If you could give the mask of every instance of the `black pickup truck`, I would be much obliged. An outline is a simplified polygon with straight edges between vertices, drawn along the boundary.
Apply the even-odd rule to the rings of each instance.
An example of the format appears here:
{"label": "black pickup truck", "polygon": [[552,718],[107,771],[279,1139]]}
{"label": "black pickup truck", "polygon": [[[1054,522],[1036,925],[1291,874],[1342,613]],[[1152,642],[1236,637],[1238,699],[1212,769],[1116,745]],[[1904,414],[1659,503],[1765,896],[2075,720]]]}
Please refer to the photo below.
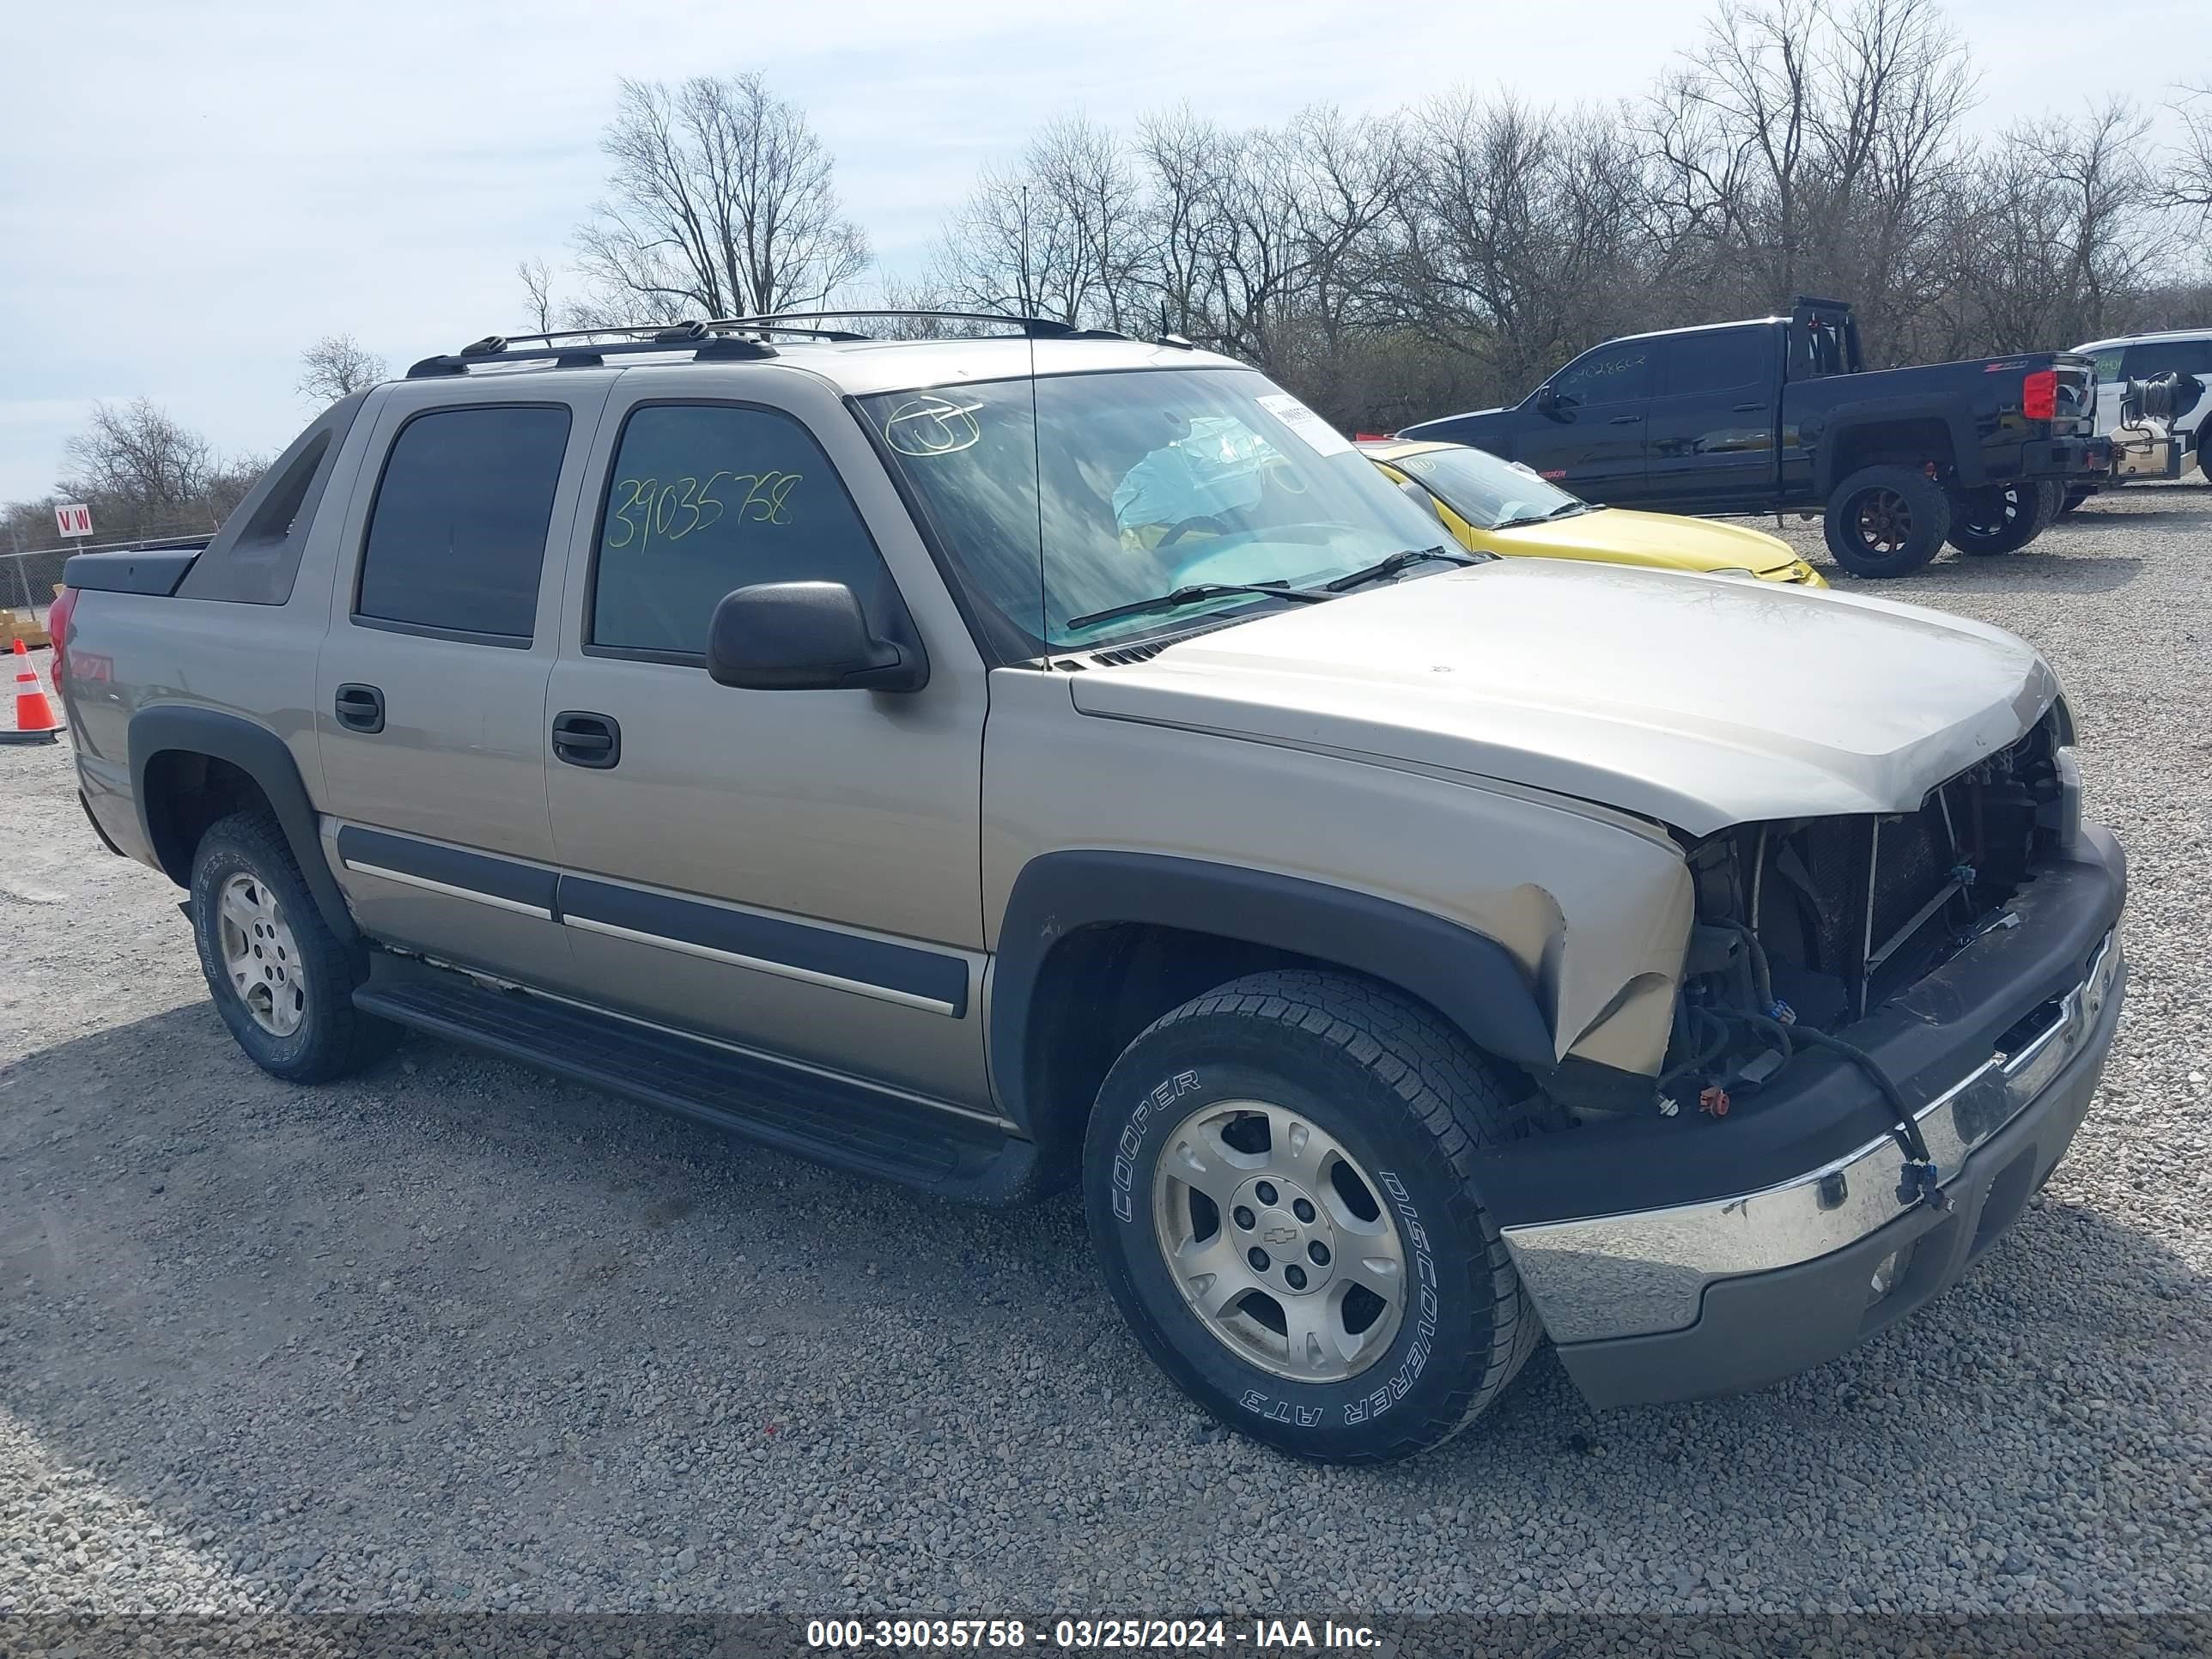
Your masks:
{"label": "black pickup truck", "polygon": [[1790,315],[1618,338],[1586,350],[1512,407],[1450,416],[1408,427],[1399,436],[1464,442],[1524,465],[1593,501],[1690,514],[1825,513],[1826,544],[1844,570],[1866,578],[1905,575],[1929,562],[1946,541],[1967,554],[2011,553],[2046,528],[2070,489],[2101,481],[2109,463],[2109,443],[2094,437],[2095,366],[2086,356],[2049,352],[1869,372],[1863,368],[1858,328],[1846,303],[1800,297]]}

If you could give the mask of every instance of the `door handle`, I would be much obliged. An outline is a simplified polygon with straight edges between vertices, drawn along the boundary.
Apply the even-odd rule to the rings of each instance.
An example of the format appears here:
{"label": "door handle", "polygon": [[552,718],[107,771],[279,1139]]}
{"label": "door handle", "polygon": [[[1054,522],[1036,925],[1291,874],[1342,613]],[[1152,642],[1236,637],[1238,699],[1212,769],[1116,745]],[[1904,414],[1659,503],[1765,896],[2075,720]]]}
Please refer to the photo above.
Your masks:
{"label": "door handle", "polygon": [[378,687],[349,682],[337,687],[334,707],[335,717],[345,728],[366,734],[377,734],[384,730],[386,708],[383,694]]}
{"label": "door handle", "polygon": [[1629,414],[1611,417],[1607,423],[1613,425],[1626,425],[1639,422],[1644,418],[1641,415]]}
{"label": "door handle", "polygon": [[1763,402],[1739,403],[1732,407],[1732,412],[1761,412],[1767,409],[1768,405]]}
{"label": "door handle", "polygon": [[568,711],[556,715],[551,729],[552,742],[556,757],[568,763],[593,769],[609,769],[617,765],[622,750],[619,723],[609,716],[582,711]]}

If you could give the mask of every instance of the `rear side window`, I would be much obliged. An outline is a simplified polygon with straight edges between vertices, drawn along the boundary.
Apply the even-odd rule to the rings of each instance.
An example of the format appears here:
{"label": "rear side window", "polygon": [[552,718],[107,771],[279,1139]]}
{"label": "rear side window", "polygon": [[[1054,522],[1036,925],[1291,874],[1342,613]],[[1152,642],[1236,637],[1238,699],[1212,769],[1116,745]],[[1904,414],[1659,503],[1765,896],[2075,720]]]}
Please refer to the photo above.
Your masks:
{"label": "rear side window", "polygon": [[1662,394],[1689,394],[1747,389],[1761,384],[1768,376],[1768,331],[1757,327],[1679,337],[1667,343]]}
{"label": "rear side window", "polygon": [[2125,377],[2142,380],[2171,372],[2196,375],[2212,374],[2212,339],[2142,343],[2127,347],[2124,358]]}
{"label": "rear side window", "polygon": [[1638,341],[1601,348],[1576,361],[1555,378],[1553,389],[1559,398],[1582,406],[1616,404],[1645,398],[1650,394],[1650,342]]}
{"label": "rear side window", "polygon": [[601,524],[586,639],[597,649],[686,662],[702,658],[712,612],[724,596],[738,587],[781,580],[833,580],[850,586],[872,622],[883,626],[890,606],[890,577],[855,507],[825,453],[802,424],[781,412],[729,404],[666,404],[641,406],[629,416],[621,438]]}
{"label": "rear side window", "polygon": [[354,616],[360,622],[459,636],[489,644],[526,646],[531,642],[547,535],[571,421],[566,406],[486,405],[428,412],[408,421],[391,450],[371,512]]}

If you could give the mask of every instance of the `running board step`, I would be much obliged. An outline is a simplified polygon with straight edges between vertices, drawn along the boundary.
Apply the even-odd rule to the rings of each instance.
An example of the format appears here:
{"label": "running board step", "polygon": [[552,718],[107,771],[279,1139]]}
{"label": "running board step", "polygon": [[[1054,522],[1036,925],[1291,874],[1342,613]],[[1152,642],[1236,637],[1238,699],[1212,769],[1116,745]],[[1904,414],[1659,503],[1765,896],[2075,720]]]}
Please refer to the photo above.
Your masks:
{"label": "running board step", "polygon": [[1003,1205],[1030,1196],[1036,1177],[1036,1146],[988,1122],[897,1094],[528,994],[486,988],[463,975],[378,953],[369,981],[353,992],[353,1004],[365,1012],[706,1122],[755,1143],[830,1165],[969,1201]]}

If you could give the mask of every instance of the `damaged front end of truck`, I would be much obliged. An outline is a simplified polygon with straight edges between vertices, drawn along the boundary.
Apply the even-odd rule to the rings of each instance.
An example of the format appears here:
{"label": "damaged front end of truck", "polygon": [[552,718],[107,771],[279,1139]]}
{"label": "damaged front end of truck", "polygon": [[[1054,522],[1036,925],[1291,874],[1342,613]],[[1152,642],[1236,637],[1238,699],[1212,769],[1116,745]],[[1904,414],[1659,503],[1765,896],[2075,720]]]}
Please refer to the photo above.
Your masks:
{"label": "damaged front end of truck", "polygon": [[1579,1114],[1574,1133],[1528,1137],[1486,1152],[1479,1180],[1569,1371],[1596,1404],[1668,1400],[1756,1386],[1839,1352],[1945,1289],[2018,1214],[2067,1148],[2087,1107],[2119,1010],[2124,974],[2116,925],[2124,895],[2124,858],[2108,832],[2082,822],[2069,715],[2058,700],[2020,738],[1942,781],[1912,811],[1767,819],[1682,839],[1696,902],[1666,1057],[1644,1101]]}

